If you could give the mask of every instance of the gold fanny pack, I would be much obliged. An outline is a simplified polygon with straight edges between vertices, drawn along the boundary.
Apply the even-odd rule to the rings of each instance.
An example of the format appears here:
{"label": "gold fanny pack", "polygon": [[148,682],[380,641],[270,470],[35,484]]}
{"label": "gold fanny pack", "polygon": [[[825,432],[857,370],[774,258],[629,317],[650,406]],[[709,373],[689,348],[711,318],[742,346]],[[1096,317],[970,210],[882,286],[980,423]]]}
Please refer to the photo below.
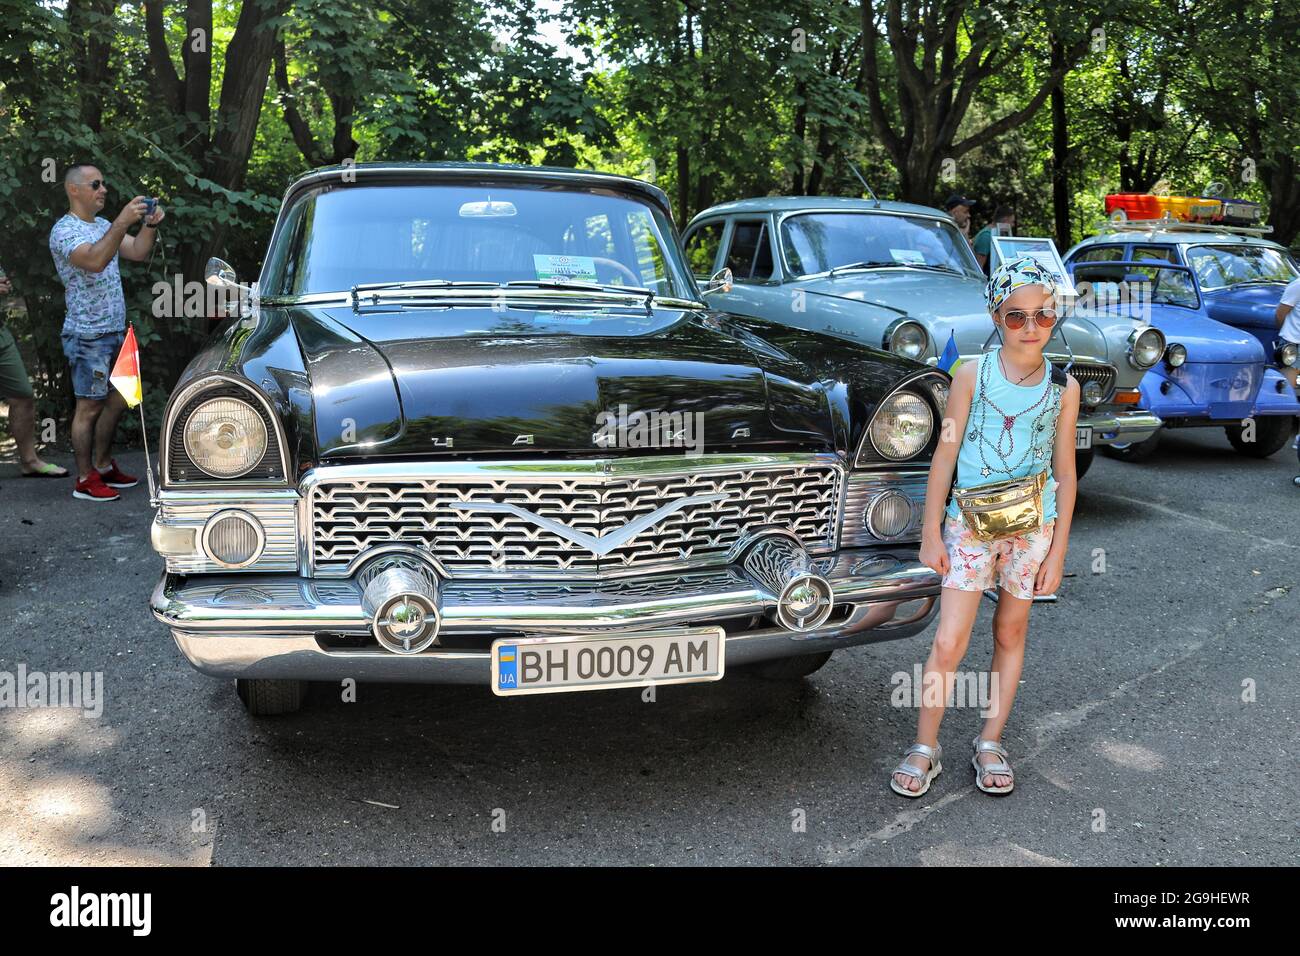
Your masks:
{"label": "gold fanny pack", "polygon": [[1047,482],[1047,472],[1043,471],[1033,476],[996,482],[964,489],[953,488],[953,494],[964,521],[977,539],[990,541],[1031,532],[1042,527],[1044,516],[1043,492]]}

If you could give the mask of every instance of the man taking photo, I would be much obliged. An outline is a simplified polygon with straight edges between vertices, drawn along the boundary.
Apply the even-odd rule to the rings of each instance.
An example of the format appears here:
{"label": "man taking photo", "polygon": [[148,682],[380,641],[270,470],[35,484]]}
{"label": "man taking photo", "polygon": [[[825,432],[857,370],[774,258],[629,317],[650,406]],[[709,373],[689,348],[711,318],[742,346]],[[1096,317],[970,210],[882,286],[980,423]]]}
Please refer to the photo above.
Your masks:
{"label": "man taking photo", "polygon": [[[69,361],[76,403],[71,436],[79,476],[72,495],[90,501],[118,500],[116,489],[136,486],[138,479],[121,471],[110,454],[112,439],[126,402],[110,384],[110,370],[125,337],[126,310],[118,264],[118,254],[131,261],[146,261],[156,240],[156,227],[165,215],[160,207],[153,209],[142,195],[132,198],[111,223],[96,214],[106,205],[107,189],[105,178],[96,166],[76,163],[67,170],[64,184],[70,211],[56,222],[50,234],[49,244],[57,271],[65,287],[66,318],[62,330],[63,349]],[[136,236],[127,235],[128,228],[138,221],[143,224]]]}

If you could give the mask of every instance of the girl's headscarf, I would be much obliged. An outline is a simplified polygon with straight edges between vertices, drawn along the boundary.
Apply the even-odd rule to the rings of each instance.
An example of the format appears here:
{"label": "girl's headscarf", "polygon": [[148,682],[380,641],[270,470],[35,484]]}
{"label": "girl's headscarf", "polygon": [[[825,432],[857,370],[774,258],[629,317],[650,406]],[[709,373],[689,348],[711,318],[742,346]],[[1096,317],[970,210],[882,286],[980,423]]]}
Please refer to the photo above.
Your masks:
{"label": "girl's headscarf", "polygon": [[1049,294],[1057,295],[1059,291],[1057,278],[1036,259],[1028,255],[1024,255],[1006,261],[996,269],[989,279],[986,288],[986,297],[989,310],[991,314],[1018,288],[1028,285],[1042,285]]}

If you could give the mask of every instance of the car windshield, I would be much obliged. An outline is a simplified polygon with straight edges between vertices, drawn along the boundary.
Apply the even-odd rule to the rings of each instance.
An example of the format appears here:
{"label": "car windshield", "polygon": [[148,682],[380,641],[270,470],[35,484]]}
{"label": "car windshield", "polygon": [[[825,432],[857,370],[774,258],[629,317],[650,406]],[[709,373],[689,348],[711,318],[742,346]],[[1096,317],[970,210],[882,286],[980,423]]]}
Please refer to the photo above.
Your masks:
{"label": "car windshield", "polygon": [[780,232],[786,262],[796,275],[810,275],[856,265],[864,267],[927,267],[973,277],[982,276],[968,244],[954,226],[941,220],[922,216],[866,212],[819,212],[794,215],[783,220]]}
{"label": "car windshield", "polygon": [[631,196],[608,190],[509,185],[469,185],[437,183],[416,185],[332,186],[315,191],[295,203],[285,216],[267,261],[262,290],[266,296],[283,296],[347,291],[354,286],[381,283],[525,283],[531,286],[565,283],[648,289],[663,297],[695,298],[695,290],[686,278],[670,222],[660,210]]}
{"label": "car windshield", "polygon": [[1297,268],[1292,260],[1283,251],[1264,246],[1233,245],[1229,246],[1207,246],[1192,247],[1187,252],[1188,261],[1196,273],[1202,289],[1207,291],[1245,283],[1287,283],[1297,278]]}
{"label": "car windshield", "polygon": [[1124,310],[1127,314],[1141,307],[1144,301],[1153,304],[1175,305],[1193,309],[1199,308],[1199,298],[1189,272],[1180,268],[1148,262],[1136,263],[1116,262],[1077,265],[1074,271],[1080,309]]}

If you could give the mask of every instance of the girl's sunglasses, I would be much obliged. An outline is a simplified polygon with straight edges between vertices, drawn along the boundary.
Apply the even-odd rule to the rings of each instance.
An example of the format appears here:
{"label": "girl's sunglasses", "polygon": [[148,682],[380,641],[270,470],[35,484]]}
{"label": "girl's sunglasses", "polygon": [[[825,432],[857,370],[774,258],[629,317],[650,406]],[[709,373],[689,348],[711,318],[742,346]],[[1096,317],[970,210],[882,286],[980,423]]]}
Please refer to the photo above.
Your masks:
{"label": "girl's sunglasses", "polygon": [[1044,328],[1051,328],[1056,324],[1058,317],[1057,311],[1053,309],[1041,309],[1031,313],[1020,310],[1009,311],[1003,315],[1002,320],[1006,327],[1011,330],[1020,330],[1031,317],[1035,320],[1038,326]]}

